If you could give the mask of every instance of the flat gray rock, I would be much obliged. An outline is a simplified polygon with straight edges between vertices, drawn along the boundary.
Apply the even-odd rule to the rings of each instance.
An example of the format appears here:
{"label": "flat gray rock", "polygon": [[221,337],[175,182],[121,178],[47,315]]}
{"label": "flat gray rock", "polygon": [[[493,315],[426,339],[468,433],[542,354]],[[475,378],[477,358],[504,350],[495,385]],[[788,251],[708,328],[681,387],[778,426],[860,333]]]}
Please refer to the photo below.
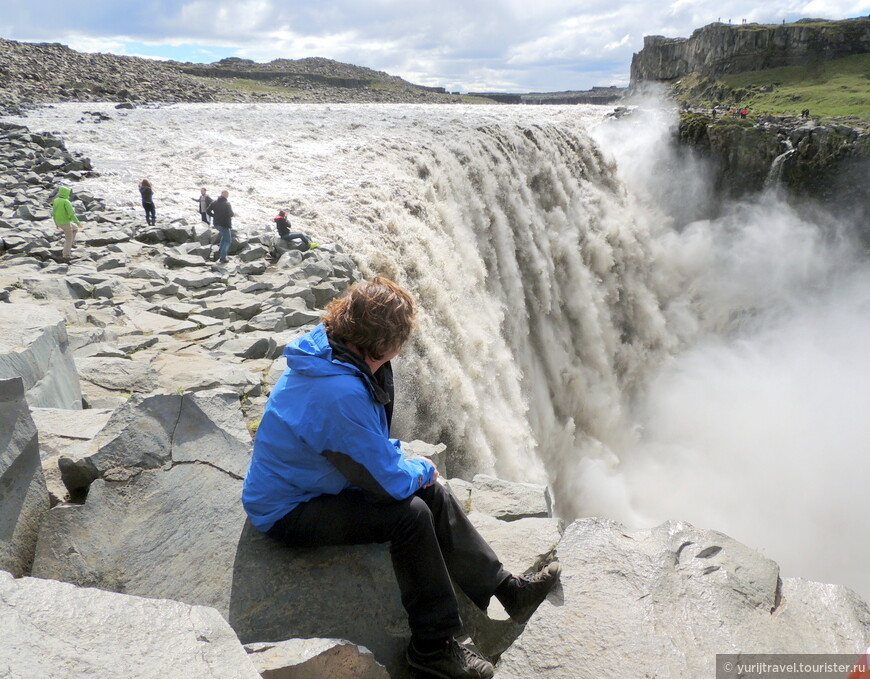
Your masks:
{"label": "flat gray rock", "polygon": [[125,595],[36,578],[13,579],[10,574],[0,572],[0,663],[6,679],[31,679],[55,677],[86,677],[90,679],[117,679],[122,676],[143,679],[165,679],[169,677],[186,677],[200,679],[261,679],[230,626],[214,609],[172,601]]}
{"label": "flat gray rock", "polygon": [[236,292],[229,292],[209,299],[207,305],[200,313],[206,316],[234,321],[240,319],[249,320],[258,314],[262,307],[262,303],[255,295],[246,295]]}
{"label": "flat gray rock", "polygon": [[0,304],[0,379],[19,377],[23,380],[28,402],[31,406],[61,408],[80,409],[82,396],[79,379],[67,336],[64,318],[59,312],[49,307],[18,303],[20,304]]}
{"label": "flat gray rock", "polygon": [[200,273],[189,271],[185,271],[182,273],[175,273],[171,275],[171,281],[186,289],[197,289],[204,288],[211,285],[221,283],[225,281],[225,276],[218,274],[209,272]]}
{"label": "flat gray rock", "polygon": [[164,352],[155,357],[151,362],[151,366],[159,375],[159,388],[168,391],[197,391],[224,387],[243,395],[255,395],[260,393],[262,388],[261,376],[242,365],[233,357],[212,356],[202,351],[192,350],[172,354]]}
{"label": "flat gray rock", "polygon": [[52,506],[66,499],[68,491],[63,482],[58,462],[61,455],[76,456],[75,450],[86,450],[85,444],[91,441],[107,423],[113,411],[108,409],[91,409],[75,410],[40,408],[32,408],[31,413],[37,429],[42,467]]}
{"label": "flat gray rock", "polygon": [[169,251],[163,261],[164,265],[168,268],[197,267],[204,267],[208,266],[208,262],[200,256],[196,255],[183,254]]}
{"label": "flat gray rock", "polygon": [[[146,393],[154,390],[158,387],[157,375],[154,369],[147,363],[127,358],[77,358],[76,363],[80,376],[83,381],[111,391],[127,393],[139,392]],[[86,384],[83,389],[87,392]]]}
{"label": "flat gray rock", "polygon": [[253,317],[244,325],[244,332],[255,332],[259,331],[276,332],[280,332],[284,331],[286,327],[285,320],[285,314],[277,311],[263,312],[259,313]]}
{"label": "flat gray rock", "polygon": [[523,518],[540,518],[552,516],[552,512],[549,491],[546,486],[508,481],[478,473],[471,482],[460,479],[451,479],[446,483],[453,493],[463,504],[467,512],[478,511],[506,521],[512,521]]}
{"label": "flat gray rock", "polygon": [[263,274],[267,269],[266,263],[262,261],[255,261],[242,264],[239,268],[239,273],[248,276],[257,276]]}
{"label": "flat gray rock", "polygon": [[105,343],[100,342],[89,344],[73,352],[76,359],[93,358],[118,358],[127,359],[129,354],[113,344]]}
{"label": "flat gray rock", "polygon": [[157,468],[165,465],[196,462],[212,465],[238,478],[242,478],[246,470],[251,448],[251,439],[242,417],[238,394],[224,389],[191,393],[144,396],[135,395],[113,412],[104,427],[92,439],[88,447],[77,449],[77,456],[65,455],[60,458],[59,463],[64,483],[70,491],[84,490],[95,480],[118,468],[139,470]]}
{"label": "flat gray rock", "polygon": [[295,310],[286,314],[285,319],[286,326],[289,328],[297,328],[301,326],[305,326],[318,323],[322,315],[322,314],[314,310]]}
{"label": "flat gray rock", "polygon": [[182,320],[168,316],[150,312],[138,306],[122,305],[121,309],[131,325],[141,332],[151,334],[171,334],[198,329],[197,323],[186,320]]}
{"label": "flat gray rock", "polygon": [[557,551],[563,570],[560,585],[537,610],[521,635],[501,658],[496,671],[497,678],[595,679],[625,677],[627,658],[649,678],[684,677],[714,677],[716,653],[861,653],[870,643],[870,612],[864,602],[848,588],[793,579],[780,580],[777,564],[721,533],[699,529],[683,522],[669,522],[650,530],[630,532],[620,524],[602,519],[580,519],[567,528]]}
{"label": "flat gray rock", "polygon": [[[125,416],[108,425],[98,438],[111,433],[111,442],[100,447],[99,456],[89,461],[101,477],[91,482],[85,505],[59,505],[44,515],[34,562],[34,575],[151,597],[163,597],[218,608],[244,642],[273,642],[302,637],[327,637],[344,639],[366,647],[397,677],[406,672],[404,654],[409,632],[386,545],[308,549],[291,549],[254,530],[247,521],[239,499],[241,490],[240,468],[208,452],[217,446],[202,431],[190,433],[191,459],[185,461],[174,451],[179,437],[157,422],[171,419],[168,403],[151,398],[152,424]],[[551,526],[536,525],[536,540],[529,540],[521,522],[499,522],[493,540],[502,541],[502,530],[517,531],[516,546],[508,557],[514,571],[533,569],[542,552],[541,541],[557,542]],[[480,617],[474,628],[496,648],[509,634],[517,635],[512,623]],[[480,521],[485,538],[494,529],[490,522]],[[463,602],[462,617],[471,620],[470,603]],[[145,401],[130,410],[129,415],[145,406]]]}
{"label": "flat gray rock", "polygon": [[74,411],[66,409],[40,408],[31,408],[31,413],[39,434],[39,446],[42,451],[48,454],[59,454],[69,442],[75,440],[90,440],[95,437],[108,421],[113,411],[108,409],[90,409]]}
{"label": "flat gray rock", "polygon": [[49,507],[49,497],[43,476],[39,453],[37,430],[30,413],[25,397],[24,385],[20,378],[0,380],[0,483],[0,568],[17,576],[29,573],[33,559],[41,518]]}
{"label": "flat gray rock", "polygon": [[[535,572],[545,564],[553,560],[556,549],[562,537],[563,525],[559,518],[526,518],[508,522],[474,511],[469,514],[469,519],[498,555],[507,571],[516,574]],[[477,647],[488,657],[497,657],[509,647],[523,630],[523,625],[513,622],[498,600],[494,596],[485,614],[467,601],[463,611],[465,630],[474,640]],[[459,596],[464,598],[460,591]]]}
{"label": "flat gray rock", "polygon": [[190,304],[179,302],[167,302],[160,307],[163,313],[173,318],[181,320],[187,319],[191,314],[195,314],[202,310],[202,306],[198,305]]}

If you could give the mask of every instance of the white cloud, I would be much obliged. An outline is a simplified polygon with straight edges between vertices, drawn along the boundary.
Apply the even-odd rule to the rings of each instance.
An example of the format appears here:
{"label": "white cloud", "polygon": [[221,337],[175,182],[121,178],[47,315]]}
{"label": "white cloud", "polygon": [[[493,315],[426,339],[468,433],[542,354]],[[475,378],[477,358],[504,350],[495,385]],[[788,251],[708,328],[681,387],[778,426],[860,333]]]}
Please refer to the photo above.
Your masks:
{"label": "white cloud", "polygon": [[870,13],[870,1],[866,0],[856,0],[844,2],[840,0],[812,0],[801,8],[800,13],[810,17],[824,17],[847,16],[858,17]]}
{"label": "white cloud", "polygon": [[[33,0],[19,5],[2,21],[13,26],[12,39],[65,41],[77,50],[125,52],[125,42],[192,46],[189,53],[207,54],[209,49],[262,61],[278,58],[326,57],[385,71],[418,83],[468,89],[510,89],[520,91],[578,89],[627,79],[632,52],[641,49],[643,35],[689,36],[694,29],[718,20],[773,22],[805,16],[840,18],[868,13],[870,0],[770,0],[762,5],[755,0],[738,0],[726,6],[712,0],[675,0],[657,5],[644,0],[590,0],[581,4],[574,0],[393,0],[333,0],[323,4],[308,0],[191,0],[179,3],[172,0],[151,0],[145,3],[119,3],[115,0],[81,0],[73,12],[56,0]],[[126,52],[143,52],[137,44]],[[166,57],[179,52],[166,49]]]}
{"label": "white cloud", "polygon": [[70,34],[63,39],[62,42],[78,52],[95,53],[101,52],[103,53],[122,54],[126,55],[126,45],[127,39],[120,37],[105,38],[74,34]]}
{"label": "white cloud", "polygon": [[619,41],[607,43],[604,47],[605,50],[610,51],[624,46],[628,44],[630,38],[630,34],[626,34]]}

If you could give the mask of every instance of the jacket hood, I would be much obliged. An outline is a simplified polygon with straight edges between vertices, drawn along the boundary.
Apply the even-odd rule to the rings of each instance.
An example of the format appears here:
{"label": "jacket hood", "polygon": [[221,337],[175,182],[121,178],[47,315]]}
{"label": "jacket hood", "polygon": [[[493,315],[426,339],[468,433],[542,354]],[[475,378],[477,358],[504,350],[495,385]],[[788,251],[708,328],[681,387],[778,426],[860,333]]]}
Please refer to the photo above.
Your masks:
{"label": "jacket hood", "polygon": [[393,375],[390,362],[385,363],[374,376],[363,359],[349,349],[343,342],[330,338],[325,330],[325,326],[321,323],[311,332],[296,339],[286,346],[284,352],[288,367],[301,374],[317,377],[339,375],[354,375],[360,378],[375,401],[387,407],[387,419],[392,419]]}
{"label": "jacket hood", "polygon": [[336,361],[324,326],[321,322],[312,331],[295,339],[286,346],[283,353],[287,360],[288,367],[302,374],[313,376],[324,376],[345,374],[354,375],[361,374],[360,370],[347,363]]}
{"label": "jacket hood", "polygon": [[62,185],[58,190],[58,196],[62,198],[69,199],[71,193],[71,189]]}

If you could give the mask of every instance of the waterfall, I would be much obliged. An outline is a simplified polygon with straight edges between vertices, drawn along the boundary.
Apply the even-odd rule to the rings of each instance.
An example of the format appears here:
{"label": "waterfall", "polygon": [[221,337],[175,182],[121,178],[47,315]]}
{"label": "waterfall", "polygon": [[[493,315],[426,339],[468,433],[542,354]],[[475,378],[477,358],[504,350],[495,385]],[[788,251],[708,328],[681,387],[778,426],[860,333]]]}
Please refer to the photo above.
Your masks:
{"label": "waterfall", "polygon": [[780,184],[783,168],[786,160],[796,152],[790,140],[787,138],[783,140],[784,151],[775,158],[772,163],[764,182],[764,188],[768,189],[776,187]]}
{"label": "waterfall", "polygon": [[[322,243],[339,243],[367,275],[381,270],[412,290],[420,305],[419,327],[399,358],[394,434],[449,444],[449,476],[491,471],[505,478],[551,484],[559,516],[602,515],[642,528],[672,517],[721,530],[780,561],[784,574],[845,583],[870,595],[866,573],[862,483],[870,473],[870,421],[863,415],[870,398],[870,268],[842,225],[820,212],[811,220],[796,213],[773,190],[754,201],[728,204],[717,219],[706,218],[711,198],[708,170],[670,145],[674,117],[667,110],[600,125],[606,111],[597,107],[448,106],[182,105],[118,112],[97,127],[80,122],[82,105],[60,104],[21,120],[34,129],[58,130],[70,149],[88,154],[102,175],[82,182],[81,187],[139,215],[138,180],[151,178],[161,219],[198,219],[193,200],[199,187],[228,188],[241,231],[271,230],[273,210],[286,208],[294,226]],[[784,150],[770,171],[780,171],[791,149]]]}
{"label": "waterfall", "polygon": [[634,212],[613,170],[584,133],[550,126],[507,126],[481,126],[440,144],[398,154],[383,149],[394,164],[404,162],[406,174],[413,177],[380,227],[391,256],[372,257],[371,269],[387,269],[414,290],[424,309],[420,332],[401,366],[401,376],[413,376],[417,408],[413,417],[400,418],[400,430],[452,444],[454,472],[494,471],[502,477],[550,482],[561,513],[571,516],[579,511],[576,465],[584,457],[616,462],[610,447],[623,441],[630,429],[625,418],[626,402],[651,365],[679,343],[666,323],[665,300],[650,264],[655,258],[649,232]]}
{"label": "waterfall", "polygon": [[[74,104],[40,111],[49,125],[65,127],[70,146],[89,154],[104,175],[89,189],[138,210],[132,189],[141,177],[151,177],[162,216],[190,214],[184,192],[199,186],[228,187],[240,227],[258,223],[270,229],[273,208],[288,207],[295,226],[321,240],[339,242],[367,275],[382,271],[410,288],[421,304],[419,329],[397,363],[399,390],[395,434],[448,443],[451,474],[495,473],[505,478],[551,484],[560,513],[569,518],[580,511],[576,464],[586,458],[608,466],[617,463],[612,450],[632,437],[625,406],[651,366],[679,344],[667,320],[668,298],[653,264],[658,248],[640,212],[585,130],[607,112],[595,107],[438,107],[174,106],[155,111],[134,110],[124,114],[125,124],[105,123],[97,134],[76,122],[81,112]],[[153,142],[145,151],[123,131],[132,124]],[[171,160],[155,149],[173,149]]]}

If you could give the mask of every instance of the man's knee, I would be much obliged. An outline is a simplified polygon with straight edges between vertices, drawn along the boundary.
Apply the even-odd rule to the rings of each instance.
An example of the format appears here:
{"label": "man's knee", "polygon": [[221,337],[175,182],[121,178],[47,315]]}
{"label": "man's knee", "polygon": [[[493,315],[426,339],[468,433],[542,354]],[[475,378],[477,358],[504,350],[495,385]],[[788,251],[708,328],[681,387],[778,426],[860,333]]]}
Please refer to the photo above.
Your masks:
{"label": "man's knee", "polygon": [[419,497],[415,496],[411,496],[405,510],[405,514],[410,521],[417,522],[432,522],[432,513],[427,503]]}
{"label": "man's knee", "polygon": [[419,497],[429,506],[430,510],[437,513],[443,507],[448,504],[459,504],[455,497],[446,487],[441,484],[436,482],[430,486],[419,490],[415,495]]}
{"label": "man's knee", "polygon": [[424,500],[414,495],[407,499],[396,504],[393,511],[394,515],[391,521],[396,534],[393,536],[424,533],[433,529],[434,523],[432,512]]}

